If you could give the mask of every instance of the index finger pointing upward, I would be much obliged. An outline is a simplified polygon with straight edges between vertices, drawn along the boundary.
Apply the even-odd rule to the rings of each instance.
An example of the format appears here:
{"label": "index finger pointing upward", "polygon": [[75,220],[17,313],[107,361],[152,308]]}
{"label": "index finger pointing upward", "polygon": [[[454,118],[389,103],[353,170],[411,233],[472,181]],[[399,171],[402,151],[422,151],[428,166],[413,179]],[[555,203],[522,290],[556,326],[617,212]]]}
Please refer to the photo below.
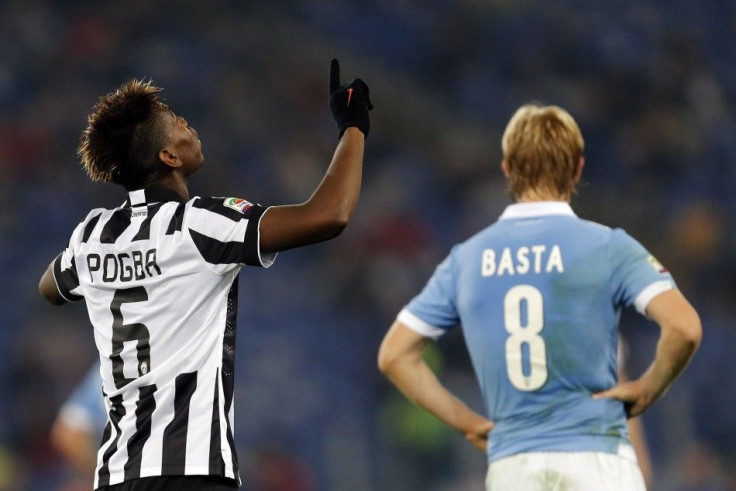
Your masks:
{"label": "index finger pointing upward", "polygon": [[337,59],[333,58],[331,61],[330,74],[329,86],[330,94],[334,93],[339,89],[340,85],[340,70],[339,63]]}

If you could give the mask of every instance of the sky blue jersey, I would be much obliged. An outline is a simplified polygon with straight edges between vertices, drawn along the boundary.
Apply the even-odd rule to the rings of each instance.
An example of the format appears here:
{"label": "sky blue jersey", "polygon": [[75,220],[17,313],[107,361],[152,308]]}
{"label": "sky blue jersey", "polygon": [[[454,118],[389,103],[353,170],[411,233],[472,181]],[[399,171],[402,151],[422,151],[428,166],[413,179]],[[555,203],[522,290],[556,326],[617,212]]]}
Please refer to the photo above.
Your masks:
{"label": "sky blue jersey", "polygon": [[86,431],[93,435],[95,440],[99,440],[107,421],[107,416],[102,389],[102,382],[99,363],[94,363],[85,376],[61,407],[60,412],[60,417],[67,426]]}
{"label": "sky blue jersey", "polygon": [[509,205],[497,222],[452,249],[451,253],[437,268],[424,290],[404,308],[397,319],[420,334],[436,338],[457,325],[461,325],[490,419],[496,423],[488,442],[489,461],[524,452],[549,451],[592,451],[618,453],[621,446],[629,444],[623,403],[613,400],[592,400],[592,394],[614,386],[617,380],[618,319],[623,306],[631,306],[643,313],[653,297],[675,286],[672,277],[644,247],[620,229],[613,229],[578,218],[566,202],[538,202]]}

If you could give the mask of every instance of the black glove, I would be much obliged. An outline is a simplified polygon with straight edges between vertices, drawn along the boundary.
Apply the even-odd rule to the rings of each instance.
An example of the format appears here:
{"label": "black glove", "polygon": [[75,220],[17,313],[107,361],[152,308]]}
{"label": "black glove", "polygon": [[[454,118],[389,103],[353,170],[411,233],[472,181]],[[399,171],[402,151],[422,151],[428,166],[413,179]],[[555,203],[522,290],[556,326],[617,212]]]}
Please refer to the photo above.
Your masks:
{"label": "black glove", "polygon": [[360,79],[354,79],[346,84],[340,85],[340,72],[338,60],[333,58],[331,62],[329,87],[330,93],[329,105],[338,128],[340,139],[348,127],[354,126],[363,132],[367,138],[370,128],[370,123],[368,111],[372,110],[373,106],[369,98],[369,89],[366,83]]}

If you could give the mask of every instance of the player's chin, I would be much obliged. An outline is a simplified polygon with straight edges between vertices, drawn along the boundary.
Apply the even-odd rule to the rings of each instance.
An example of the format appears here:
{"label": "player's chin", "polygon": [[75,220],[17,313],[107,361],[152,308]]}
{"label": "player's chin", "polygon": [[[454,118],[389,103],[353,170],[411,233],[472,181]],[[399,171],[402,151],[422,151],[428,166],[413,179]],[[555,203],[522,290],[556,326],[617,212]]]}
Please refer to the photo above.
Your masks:
{"label": "player's chin", "polygon": [[195,169],[195,172],[205,164],[205,159],[201,151],[200,152],[198,156],[198,164]]}
{"label": "player's chin", "polygon": [[194,164],[189,167],[187,176],[190,176],[196,173],[204,164],[204,159],[200,154],[200,157],[198,158]]}

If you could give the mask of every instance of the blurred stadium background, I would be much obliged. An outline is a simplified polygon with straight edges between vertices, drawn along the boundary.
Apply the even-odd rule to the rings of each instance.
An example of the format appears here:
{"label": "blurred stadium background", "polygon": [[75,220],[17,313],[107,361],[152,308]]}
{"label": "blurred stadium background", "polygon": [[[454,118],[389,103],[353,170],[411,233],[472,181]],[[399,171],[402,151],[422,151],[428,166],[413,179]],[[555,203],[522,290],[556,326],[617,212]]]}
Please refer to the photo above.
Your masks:
{"label": "blurred stadium background", "polygon": [[[57,309],[44,305],[36,292],[37,278],[90,208],[122,203],[123,189],[89,182],[74,155],[79,134],[95,99],[131,77],[149,77],[165,88],[165,100],[200,132],[207,164],[191,182],[191,194],[238,196],[266,205],[305,201],[326,167],[337,136],[327,105],[327,76],[330,57],[340,58],[345,79],[360,76],[369,82],[376,108],[367,148],[364,189],[354,222],[337,241],[283,253],[270,271],[247,269],[241,274],[236,389],[236,433],[246,488],[254,491],[343,490],[481,490],[485,469],[484,459],[456,436],[414,410],[379,376],[374,362],[378,344],[397,311],[419,290],[450,246],[496,218],[509,201],[500,170],[500,137],[507,120],[518,105],[533,100],[565,106],[577,118],[587,142],[585,181],[573,205],[582,217],[625,228],[659,256],[703,315],[704,343],[687,373],[644,418],[658,490],[736,490],[736,241],[736,3],[729,0],[551,1],[514,0],[231,1],[160,1],[2,0],[0,6],[0,264],[5,293],[0,296],[0,490],[67,490],[68,471],[48,443],[48,431],[58,407],[97,356],[83,304]],[[429,354],[443,379],[477,408],[479,399],[460,333],[456,331]],[[621,321],[629,348],[628,371],[636,376],[646,367],[656,345],[656,327],[627,313]]]}

